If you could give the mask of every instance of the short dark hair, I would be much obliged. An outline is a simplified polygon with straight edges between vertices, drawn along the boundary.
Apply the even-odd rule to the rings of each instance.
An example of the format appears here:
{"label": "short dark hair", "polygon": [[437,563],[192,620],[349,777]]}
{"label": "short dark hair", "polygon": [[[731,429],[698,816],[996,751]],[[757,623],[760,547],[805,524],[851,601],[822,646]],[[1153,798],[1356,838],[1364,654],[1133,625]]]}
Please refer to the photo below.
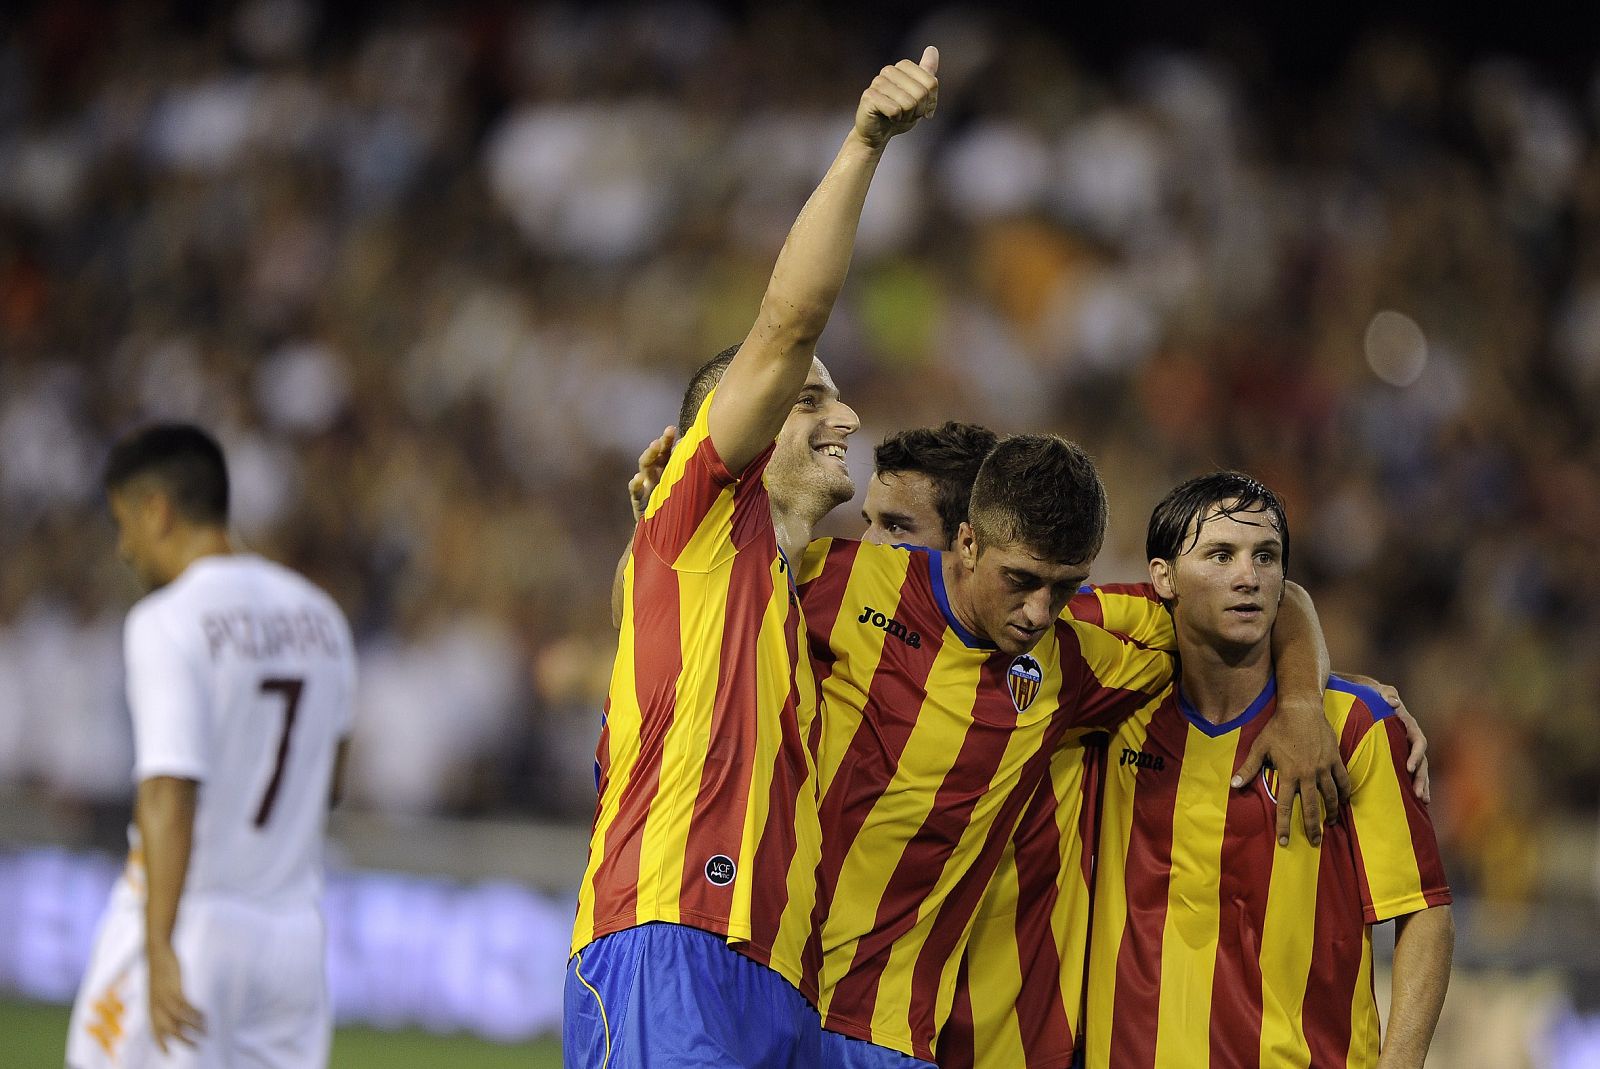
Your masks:
{"label": "short dark hair", "polygon": [[980,546],[1019,544],[1051,561],[1076,564],[1091,561],[1102,547],[1108,520],[1108,505],[1104,486],[1090,457],[1079,446],[1057,435],[1016,435],[1000,441],[983,462],[975,481],[970,504],[970,520]]}
{"label": "short dark hair", "polygon": [[685,435],[693,424],[705,399],[718,384],[741,346],[737,344],[729,347],[696,369],[691,378],[683,398],[678,419],[678,429],[680,436]]}
{"label": "short dark hair", "polygon": [[[1226,505],[1219,514],[1227,516],[1266,510],[1275,518],[1282,545],[1281,558],[1286,575],[1289,563],[1290,535],[1283,502],[1274,491],[1248,474],[1236,471],[1223,470],[1192,478],[1171,491],[1153,510],[1147,530],[1146,553],[1149,559],[1175,560],[1190,547],[1185,544],[1190,526],[1216,506]],[[1198,541],[1199,531],[1197,525],[1193,541]]]}
{"label": "short dark hair", "polygon": [[918,474],[927,477],[935,487],[935,503],[948,544],[954,544],[961,523],[968,520],[973,487],[984,459],[995,447],[1000,437],[995,432],[977,424],[949,421],[938,427],[905,430],[885,437],[874,451],[875,472],[879,474]]}
{"label": "short dark hair", "polygon": [[113,446],[104,469],[103,485],[108,494],[121,491],[137,480],[151,479],[168,495],[178,515],[192,523],[226,525],[229,511],[229,481],[223,452],[214,438],[196,425],[160,422],[128,433]]}

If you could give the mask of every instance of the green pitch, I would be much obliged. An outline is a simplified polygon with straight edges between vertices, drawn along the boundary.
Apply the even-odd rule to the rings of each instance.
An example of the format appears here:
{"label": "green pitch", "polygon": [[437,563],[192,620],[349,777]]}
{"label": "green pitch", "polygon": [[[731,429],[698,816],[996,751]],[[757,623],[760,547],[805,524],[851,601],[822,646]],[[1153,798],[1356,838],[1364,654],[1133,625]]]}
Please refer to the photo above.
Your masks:
{"label": "green pitch", "polygon": [[[556,1069],[561,1063],[559,1042],[553,1039],[510,1047],[464,1036],[439,1036],[416,1031],[386,1032],[362,1028],[343,1028],[335,1033],[330,1066],[334,1069],[420,1069],[447,1066],[457,1069]],[[0,1001],[0,1065],[7,1067],[59,1066],[63,1064],[65,1037],[70,1011],[69,1007]]]}

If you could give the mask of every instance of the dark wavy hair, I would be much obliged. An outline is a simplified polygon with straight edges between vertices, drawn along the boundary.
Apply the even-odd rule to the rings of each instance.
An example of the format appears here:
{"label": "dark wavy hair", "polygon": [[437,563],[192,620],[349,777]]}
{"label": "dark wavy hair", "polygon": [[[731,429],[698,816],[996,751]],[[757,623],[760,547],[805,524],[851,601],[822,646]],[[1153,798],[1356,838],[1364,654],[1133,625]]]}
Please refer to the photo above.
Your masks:
{"label": "dark wavy hair", "polygon": [[998,443],[999,435],[977,424],[949,421],[938,427],[910,429],[886,436],[874,451],[875,470],[879,474],[918,474],[927,477],[935,487],[935,502],[947,544],[953,543],[963,522],[968,520],[973,488],[983,461]]}
{"label": "dark wavy hair", "polygon": [[1266,510],[1275,520],[1282,545],[1282,564],[1287,575],[1289,562],[1290,536],[1285,509],[1278,494],[1246,473],[1224,470],[1192,478],[1171,491],[1153,510],[1147,530],[1146,553],[1149,559],[1174,560],[1199,540],[1198,524],[1192,538],[1187,533],[1198,517],[1205,517],[1215,506],[1224,506],[1219,513],[1228,517]]}
{"label": "dark wavy hair", "polygon": [[980,547],[1019,544],[1040,556],[1056,562],[1076,564],[1090,562],[1101,549],[1108,521],[1108,504],[1104,486],[1091,458],[1077,445],[1056,435],[1018,435],[1000,441],[984,461],[975,480],[970,505],[970,520]]}

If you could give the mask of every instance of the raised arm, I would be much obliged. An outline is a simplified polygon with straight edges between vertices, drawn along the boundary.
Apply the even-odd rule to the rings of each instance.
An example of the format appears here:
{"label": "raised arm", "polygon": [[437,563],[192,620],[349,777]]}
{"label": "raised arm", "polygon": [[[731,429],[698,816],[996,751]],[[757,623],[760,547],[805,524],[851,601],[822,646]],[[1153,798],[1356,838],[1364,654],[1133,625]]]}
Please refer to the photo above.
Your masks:
{"label": "raised arm", "polygon": [[1454,942],[1454,924],[1450,905],[1439,905],[1397,918],[1390,1011],[1377,1069],[1421,1069],[1438,1022],[1449,981]]}
{"label": "raised arm", "polygon": [[709,415],[710,436],[719,456],[730,472],[739,473],[775,439],[805,382],[818,341],[847,273],[863,203],[882,153],[891,138],[909,129],[936,109],[938,52],[930,45],[919,63],[907,59],[882,70],[860,99],[853,127],[829,170],[800,213],[779,255],[754,325],[721,380]]}

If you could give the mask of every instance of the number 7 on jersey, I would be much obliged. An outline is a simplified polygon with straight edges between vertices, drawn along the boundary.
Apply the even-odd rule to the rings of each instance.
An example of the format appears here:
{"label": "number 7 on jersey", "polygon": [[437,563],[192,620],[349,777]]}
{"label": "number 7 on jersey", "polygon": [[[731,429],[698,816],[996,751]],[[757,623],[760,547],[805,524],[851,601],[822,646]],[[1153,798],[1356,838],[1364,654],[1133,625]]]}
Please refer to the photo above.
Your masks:
{"label": "number 7 on jersey", "polygon": [[262,681],[259,689],[262,694],[280,694],[284,701],[284,723],[273,772],[261,801],[254,823],[256,827],[264,826],[270,816],[280,785],[289,748],[290,738],[305,681],[299,678],[269,678]]}

